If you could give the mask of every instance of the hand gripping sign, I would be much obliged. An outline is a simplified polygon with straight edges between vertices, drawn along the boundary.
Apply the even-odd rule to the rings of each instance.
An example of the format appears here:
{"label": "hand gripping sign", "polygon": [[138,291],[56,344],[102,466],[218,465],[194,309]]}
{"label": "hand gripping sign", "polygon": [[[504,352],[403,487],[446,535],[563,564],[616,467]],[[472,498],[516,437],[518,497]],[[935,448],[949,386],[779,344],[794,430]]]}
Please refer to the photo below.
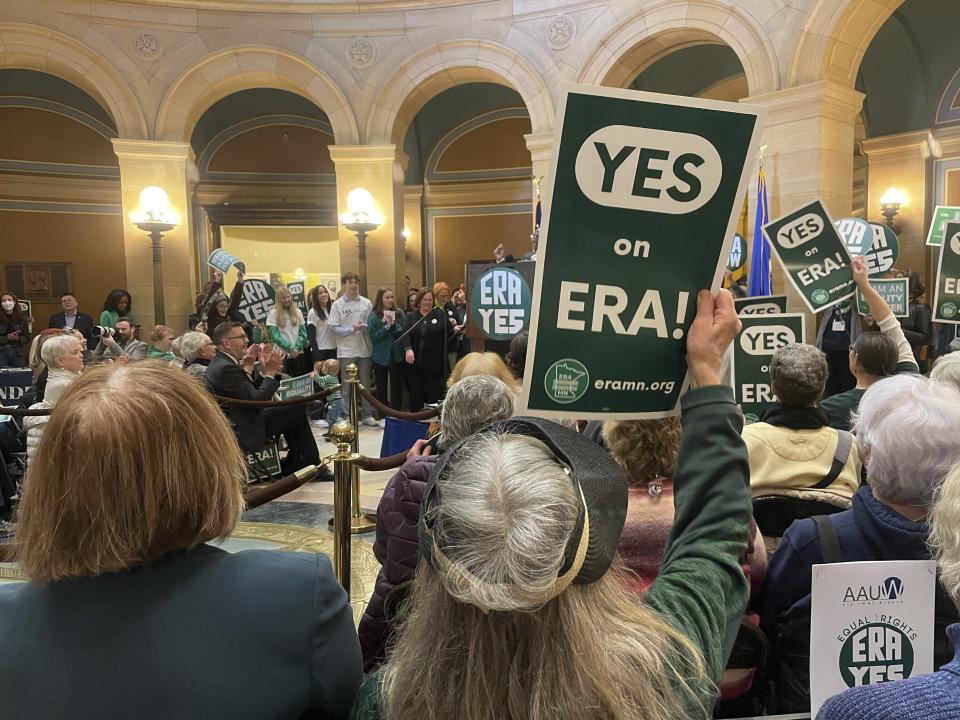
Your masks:
{"label": "hand gripping sign", "polygon": [[675,414],[686,381],[685,336],[696,310],[696,292],[703,287],[718,290],[728,259],[758,140],[762,109],[746,105],[575,85],[566,89],[551,166],[538,258],[524,396],[526,412],[550,417],[605,418],[658,417]]}
{"label": "hand gripping sign", "polygon": [[[819,201],[814,202],[774,221],[764,227],[764,232],[791,282],[812,312],[819,312],[852,296],[855,289],[847,246],[838,233],[825,209]],[[863,236],[858,238],[858,246],[868,246],[872,241],[872,232],[864,222]]]}

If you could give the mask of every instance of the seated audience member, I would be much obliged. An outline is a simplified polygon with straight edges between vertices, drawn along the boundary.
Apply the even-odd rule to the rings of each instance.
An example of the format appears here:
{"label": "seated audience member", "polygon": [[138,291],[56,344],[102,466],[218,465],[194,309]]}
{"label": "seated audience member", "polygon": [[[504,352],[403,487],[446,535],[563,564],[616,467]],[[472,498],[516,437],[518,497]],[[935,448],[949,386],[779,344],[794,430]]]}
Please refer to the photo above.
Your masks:
{"label": "seated audience member", "polygon": [[68,328],[81,332],[89,346],[93,343],[92,331],[94,323],[91,316],[79,311],[77,297],[71,292],[67,292],[62,295],[60,300],[62,311],[52,314],[49,319],[48,328]]}
{"label": "seated audience member", "polygon": [[822,351],[810,345],[792,344],[780,348],[773,355],[770,364],[771,389],[777,401],[769,406],[759,422],[745,426],[743,432],[750,463],[750,480],[753,496],[782,496],[825,503],[846,509],[859,485],[860,459],[856,445],[851,442],[849,435],[828,426],[826,414],[816,405],[823,394],[827,375],[827,364]]}
{"label": "seated audience member", "polygon": [[[855,427],[856,441],[866,467],[868,484],[856,491],[851,509],[827,516],[838,538],[841,562],[929,559],[926,517],[936,492],[950,468],[960,459],[955,437],[942,429],[960,427],[960,394],[953,388],[917,375],[903,375],[878,381],[867,391],[861,401]],[[811,567],[824,561],[821,539],[813,518],[797,520],[788,529],[770,560],[762,601],[763,615],[783,621],[810,613]],[[937,596],[937,612],[952,614],[953,605],[942,589]]]}
{"label": "seated audience member", "polygon": [[[279,385],[283,362],[283,353],[271,345],[266,345],[261,352],[258,345],[249,345],[241,323],[228,322],[218,325],[213,338],[217,350],[205,373],[207,384],[215,395],[243,400],[271,401]],[[269,435],[283,434],[290,450],[281,464],[283,474],[289,474],[303,467],[319,463],[319,452],[308,423],[303,405],[284,406],[267,408],[224,403],[224,412],[230,420],[241,448],[248,453],[262,450]],[[259,351],[260,371],[255,369]],[[332,479],[328,470],[322,477]]]}
{"label": "seated audience member", "polygon": [[[955,720],[960,714],[960,624],[951,624],[945,632],[953,646],[953,659],[936,672],[898,681],[873,684],[854,688],[828,699],[822,706],[817,716],[817,720]],[[960,607],[960,467],[955,466],[947,475],[929,513],[929,537],[938,565],[941,587],[956,607]]]}
{"label": "seated audience member", "polygon": [[529,333],[525,331],[511,338],[508,351],[505,358],[507,366],[518,382],[522,382],[524,377]]}
{"label": "seated audience member", "polygon": [[136,328],[129,320],[122,318],[116,322],[116,337],[106,334],[101,337],[100,342],[93,354],[94,363],[104,360],[116,360],[122,355],[126,356],[130,362],[146,359],[148,351],[147,344],[136,338]]}
{"label": "seated audience member", "polygon": [[[155,363],[96,367],[75,382],[59,401],[27,480],[20,506],[16,557],[28,583],[0,585],[0,694],[5,718],[220,718],[245,719],[315,717],[346,719],[361,676],[360,654],[349,603],[324,554],[254,550],[231,553],[207,543],[230,536],[243,510],[244,460],[216,402],[177,368]],[[260,678],[255,692],[240,692],[238,682]],[[70,679],[51,684],[50,676]]]}
{"label": "seated audience member", "polygon": [[[47,369],[47,377],[42,401],[29,406],[33,410],[43,410],[52,409],[58,402],[63,393],[81,374],[84,367],[81,341],[72,334],[61,333],[46,340],[41,349],[42,357]],[[39,445],[50,416],[26,416],[23,421],[27,436],[27,453],[28,465],[35,459]]]}
{"label": "seated audience member", "polygon": [[960,353],[951,353],[937,359],[930,374],[931,379],[946,383],[959,390],[960,390]]}
{"label": "seated audience member", "polygon": [[207,367],[216,353],[216,348],[209,336],[204,333],[193,331],[181,336],[180,348],[184,361],[184,369],[189,373],[204,381]]}
{"label": "seated audience member", "polygon": [[517,418],[500,422],[446,450],[433,469],[425,491],[419,533],[423,556],[398,638],[383,669],[368,678],[358,694],[353,716],[358,719],[423,720],[526,718],[627,720],[707,717],[715,699],[715,687],[736,636],[747,598],[747,585],[737,560],[747,547],[751,514],[747,455],[740,434],[741,420],[730,388],[719,385],[721,357],[740,327],[729,292],[721,291],[716,300],[702,290],[687,343],[692,389],[681,401],[684,430],[675,473],[676,521],[658,576],[642,599],[629,592],[615,551],[627,510],[627,477],[604,450],[577,433],[540,418]]}
{"label": "seated audience member", "polygon": [[[412,450],[408,460],[387,483],[377,510],[377,525],[374,552],[381,565],[373,593],[358,628],[366,673],[383,662],[389,631],[385,610],[386,599],[396,586],[414,579],[419,559],[417,526],[425,486],[436,461],[425,441],[419,441]],[[516,393],[499,379],[488,375],[473,375],[460,381],[450,388],[441,412],[441,447],[455,444],[489,424],[512,417],[515,410]]]}
{"label": "seated audience member", "polygon": [[517,393],[521,387],[500,356],[492,352],[470,352],[458,361],[448,379],[447,384],[449,389],[462,379],[469,376],[481,374],[496,377],[513,389]]}
{"label": "seated audience member", "polygon": [[877,331],[866,331],[859,334],[849,349],[849,368],[857,382],[854,388],[823,399],[820,404],[827,416],[829,425],[836,429],[849,431],[851,427],[850,418],[867,388],[880,379],[904,372],[915,373],[919,371],[910,346],[898,321],[883,298],[869,284],[866,261],[858,255],[851,262],[854,278],[863,296],[870,308],[870,316],[876,324]]}
{"label": "seated audience member", "polygon": [[156,325],[149,335],[149,346],[146,359],[159,360],[180,366],[182,361],[176,357],[172,351],[172,344],[175,338],[175,334],[171,327],[163,325]]}

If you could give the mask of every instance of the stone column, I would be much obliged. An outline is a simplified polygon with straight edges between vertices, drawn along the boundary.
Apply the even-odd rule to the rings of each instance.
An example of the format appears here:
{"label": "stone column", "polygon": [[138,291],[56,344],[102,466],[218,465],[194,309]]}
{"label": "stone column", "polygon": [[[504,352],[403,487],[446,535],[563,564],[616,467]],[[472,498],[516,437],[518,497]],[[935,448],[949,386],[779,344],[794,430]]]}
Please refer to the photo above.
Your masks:
{"label": "stone column", "polygon": [[537,194],[536,182],[540,181],[541,201],[545,200],[547,187],[545,182],[550,168],[550,163],[555,136],[553,132],[530,133],[524,136],[527,148],[531,153],[533,184],[531,201],[534,213],[536,212]]}
{"label": "stone column", "polygon": [[[406,265],[404,242],[401,234],[403,227],[404,195],[403,180],[408,158],[396,145],[370,146],[348,146],[336,145],[329,148],[335,165],[338,214],[347,213],[347,196],[352,189],[363,186],[373,197],[377,212],[382,218],[382,224],[368,235],[366,243],[367,288],[372,301],[378,287],[391,287],[402,296],[405,285]],[[356,235],[339,223],[338,228],[342,272],[359,271],[359,255]]]}
{"label": "stone column", "polygon": [[[850,215],[852,204],[854,133],[855,117],[862,107],[863,93],[829,81],[819,81],[762,95],[745,98],[741,102],[766,106],[767,114],[762,133],[761,146],[765,146],[764,167],[771,220],[819,198],[834,219]],[[805,311],[805,307],[782,272],[778,262],[775,258],[772,263],[774,292],[788,294],[788,308],[790,312]],[[753,225],[756,211],[756,167],[750,180],[748,222],[749,246],[752,250]],[[816,332],[812,314],[808,314],[807,339],[812,342]]]}
{"label": "stone column", "polygon": [[153,258],[151,242],[147,234],[133,225],[129,216],[139,208],[139,195],[146,186],[159,186],[169,195],[171,211],[177,216],[177,227],[162,236],[163,297],[167,324],[179,334],[187,329],[188,316],[192,313],[198,284],[192,229],[192,210],[190,206],[190,177],[195,159],[190,143],[142,140],[112,139],[114,150],[119,160],[121,188],[127,287],[133,301],[133,314],[142,327],[141,338],[145,339],[155,324],[154,311]]}

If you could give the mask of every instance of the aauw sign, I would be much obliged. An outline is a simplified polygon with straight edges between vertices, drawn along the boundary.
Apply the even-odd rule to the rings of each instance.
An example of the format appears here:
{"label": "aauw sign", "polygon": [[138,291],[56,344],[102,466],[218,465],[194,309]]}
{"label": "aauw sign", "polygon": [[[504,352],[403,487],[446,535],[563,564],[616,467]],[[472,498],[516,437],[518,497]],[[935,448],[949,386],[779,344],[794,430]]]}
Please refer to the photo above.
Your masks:
{"label": "aauw sign", "polygon": [[[468,266],[468,285],[470,292],[468,299],[472,323],[487,337],[497,340],[508,340],[528,328],[531,316],[532,290],[528,272],[524,273],[512,266],[500,264]],[[519,263],[531,267],[534,263]]]}
{"label": "aauw sign", "polygon": [[540,241],[524,399],[527,410],[538,415],[584,418],[651,417],[675,414],[686,379],[685,338],[695,312],[696,293],[703,288],[718,289],[727,263],[758,140],[761,109],[744,105],[577,85],[566,92],[550,174]]}

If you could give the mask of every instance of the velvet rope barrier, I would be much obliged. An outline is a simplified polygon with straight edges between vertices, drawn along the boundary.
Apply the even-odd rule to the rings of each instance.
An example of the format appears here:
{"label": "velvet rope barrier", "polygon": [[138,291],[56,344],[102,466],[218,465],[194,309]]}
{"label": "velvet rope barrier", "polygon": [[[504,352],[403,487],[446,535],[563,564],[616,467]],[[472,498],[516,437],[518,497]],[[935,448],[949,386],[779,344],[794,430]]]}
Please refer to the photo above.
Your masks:
{"label": "velvet rope barrier", "polygon": [[434,418],[440,415],[440,408],[434,408],[417,412],[405,412],[396,410],[382,403],[371,393],[365,388],[361,388],[360,390],[363,397],[383,415],[398,419],[416,422]]}
{"label": "velvet rope barrier", "polygon": [[0,415],[9,415],[19,417],[26,417],[47,416],[52,413],[52,408],[31,410],[23,408],[16,408],[0,407]]}
{"label": "velvet rope barrier", "polygon": [[382,458],[372,458],[362,457],[356,461],[357,466],[364,471],[383,471],[398,468],[406,462],[407,456],[407,452],[403,452]]}
{"label": "velvet rope barrier", "polygon": [[316,477],[321,469],[325,464],[325,462],[320,465],[310,465],[278,480],[269,486],[252,491],[244,495],[246,509],[252,509],[265,504],[295,490]]}

